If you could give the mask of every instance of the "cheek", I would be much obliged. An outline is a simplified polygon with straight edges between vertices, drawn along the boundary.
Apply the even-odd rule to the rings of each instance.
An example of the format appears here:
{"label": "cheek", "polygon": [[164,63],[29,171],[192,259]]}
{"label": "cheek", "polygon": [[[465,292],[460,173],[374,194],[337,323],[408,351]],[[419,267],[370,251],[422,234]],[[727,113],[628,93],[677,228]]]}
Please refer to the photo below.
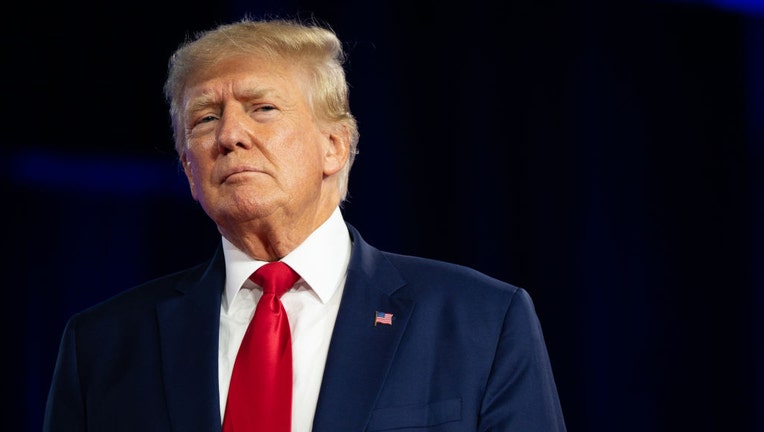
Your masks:
{"label": "cheek", "polygon": [[306,141],[312,143],[309,145],[303,146],[295,162],[296,165],[301,169],[312,176],[319,175],[323,172],[324,162],[324,149],[320,143],[314,139],[313,141]]}
{"label": "cheek", "polygon": [[281,176],[281,180],[287,189],[296,190],[313,190],[318,187],[323,178],[323,172],[321,162],[316,151],[301,148],[287,154],[285,154],[280,165]]}
{"label": "cheek", "polygon": [[200,189],[209,178],[210,174],[210,165],[207,159],[192,152],[189,152],[185,161],[184,170],[194,194]]}
{"label": "cheek", "polygon": [[217,154],[217,147],[206,142],[197,140],[198,141],[190,142],[186,151],[186,160],[190,162],[190,166],[193,170],[195,176],[197,176],[197,180],[199,180],[198,175],[204,171],[208,171],[212,161],[216,160]]}
{"label": "cheek", "polygon": [[193,170],[192,161],[187,158],[187,155],[182,162],[183,166],[183,170],[188,182],[191,194],[194,199],[198,201],[196,190],[195,174]]}
{"label": "cheek", "polygon": [[279,156],[282,162],[282,166],[286,165],[289,166],[289,171],[298,170],[309,170],[314,168],[320,153],[320,144],[313,134],[296,132],[290,133],[282,132],[263,141],[269,143],[269,148],[266,152]]}

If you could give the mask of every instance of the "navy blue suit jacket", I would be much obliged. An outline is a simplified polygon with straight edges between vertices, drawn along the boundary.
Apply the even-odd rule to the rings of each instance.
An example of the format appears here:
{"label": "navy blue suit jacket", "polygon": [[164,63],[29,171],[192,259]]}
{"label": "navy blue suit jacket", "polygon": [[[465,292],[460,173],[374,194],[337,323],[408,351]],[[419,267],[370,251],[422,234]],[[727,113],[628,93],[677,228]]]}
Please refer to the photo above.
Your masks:
{"label": "navy blue suit jacket", "polygon": [[[545,432],[566,430],[543,336],[531,299],[524,290],[461,266],[420,258],[387,253],[368,245],[351,225],[353,245],[346,285],[333,332],[313,426],[313,432],[396,431],[468,431]],[[44,431],[137,432],[165,431],[216,432],[221,430],[217,365],[220,304],[226,271],[221,248],[208,263],[140,285],[72,317],[64,332],[45,413]],[[375,324],[375,311],[392,313],[392,324]]]}

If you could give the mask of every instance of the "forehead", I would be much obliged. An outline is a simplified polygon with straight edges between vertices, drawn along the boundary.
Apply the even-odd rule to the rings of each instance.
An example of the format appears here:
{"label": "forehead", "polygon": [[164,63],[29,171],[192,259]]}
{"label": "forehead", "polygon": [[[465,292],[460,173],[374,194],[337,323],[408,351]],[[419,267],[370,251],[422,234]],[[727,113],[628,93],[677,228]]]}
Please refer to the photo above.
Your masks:
{"label": "forehead", "polygon": [[188,77],[184,92],[184,100],[186,106],[200,99],[219,101],[227,97],[249,97],[270,95],[277,96],[297,102],[301,99],[307,100],[310,80],[303,66],[297,62],[281,58],[273,58],[260,55],[244,54],[235,54],[223,57],[204,67],[200,68]]}

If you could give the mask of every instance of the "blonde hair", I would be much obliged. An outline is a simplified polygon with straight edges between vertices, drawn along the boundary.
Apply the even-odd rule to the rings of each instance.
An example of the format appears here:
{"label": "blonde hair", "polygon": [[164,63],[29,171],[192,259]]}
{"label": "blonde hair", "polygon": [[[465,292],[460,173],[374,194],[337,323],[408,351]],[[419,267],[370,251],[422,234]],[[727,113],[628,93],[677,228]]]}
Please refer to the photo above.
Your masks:
{"label": "blonde hair", "polygon": [[216,28],[199,33],[195,37],[184,42],[170,58],[167,81],[164,86],[164,94],[169,105],[175,148],[179,155],[186,149],[181,100],[187,81],[198,71],[231,55],[249,54],[274,59],[285,59],[298,62],[308,70],[314,81],[309,98],[314,113],[323,121],[343,124],[350,132],[349,158],[339,175],[340,198],[346,199],[350,169],[357,153],[359,134],[356,121],[349,108],[349,90],[343,67],[345,56],[340,40],[331,29],[314,23],[306,24],[293,20],[278,19],[261,21],[245,18],[237,22],[221,25]]}

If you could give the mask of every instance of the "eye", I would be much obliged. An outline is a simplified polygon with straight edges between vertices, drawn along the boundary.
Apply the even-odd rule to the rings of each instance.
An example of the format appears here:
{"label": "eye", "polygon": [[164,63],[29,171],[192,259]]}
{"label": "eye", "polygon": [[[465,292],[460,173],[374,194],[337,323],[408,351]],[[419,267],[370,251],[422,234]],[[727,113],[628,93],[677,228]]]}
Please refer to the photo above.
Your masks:
{"label": "eye", "polygon": [[275,120],[280,112],[279,108],[275,105],[271,104],[262,103],[260,104],[256,104],[251,107],[250,116],[254,121],[259,122],[270,122]]}
{"label": "eye", "polygon": [[188,119],[190,120],[186,128],[186,136],[189,140],[198,137],[202,134],[209,133],[214,127],[213,122],[217,121],[219,117],[214,114],[207,114],[197,117]]}
{"label": "eye", "polygon": [[272,105],[260,105],[255,108],[255,111],[262,112],[268,112],[276,110],[276,107]]}
{"label": "eye", "polygon": [[196,123],[197,124],[207,123],[213,121],[217,119],[217,117],[212,115],[207,115],[198,119]]}

